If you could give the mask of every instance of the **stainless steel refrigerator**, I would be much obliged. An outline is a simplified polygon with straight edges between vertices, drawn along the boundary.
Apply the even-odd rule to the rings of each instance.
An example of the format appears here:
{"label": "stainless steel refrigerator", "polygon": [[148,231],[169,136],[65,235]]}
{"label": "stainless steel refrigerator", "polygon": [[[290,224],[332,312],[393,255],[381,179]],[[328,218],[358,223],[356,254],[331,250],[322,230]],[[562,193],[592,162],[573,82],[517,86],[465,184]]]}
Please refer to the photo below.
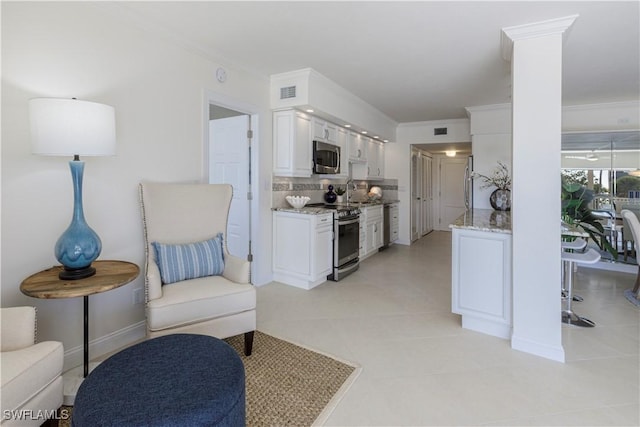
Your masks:
{"label": "stainless steel refrigerator", "polygon": [[465,168],[464,179],[464,196],[465,208],[468,210],[473,209],[473,155],[467,157],[467,164]]}

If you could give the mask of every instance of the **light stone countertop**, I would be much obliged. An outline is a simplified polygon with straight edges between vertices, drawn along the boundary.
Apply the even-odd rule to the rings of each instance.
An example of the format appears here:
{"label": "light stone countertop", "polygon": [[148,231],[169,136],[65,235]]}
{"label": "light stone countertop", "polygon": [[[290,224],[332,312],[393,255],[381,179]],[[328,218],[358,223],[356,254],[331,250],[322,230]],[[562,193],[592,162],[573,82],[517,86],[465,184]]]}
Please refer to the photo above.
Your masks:
{"label": "light stone countertop", "polygon": [[272,208],[273,211],[293,213],[312,215],[318,215],[331,213],[334,212],[330,209],[319,207],[306,207],[298,209],[291,207]]}
{"label": "light stone countertop", "polygon": [[[317,206],[312,207],[306,206],[300,209],[296,209],[290,206],[285,207],[275,207],[271,209],[275,211],[315,215],[323,214],[327,213],[335,211],[333,209]],[[366,207],[396,203],[401,202],[398,200],[388,200],[380,200],[364,202],[336,203],[336,205],[341,206],[346,206],[364,208]]]}
{"label": "light stone countertop", "polygon": [[473,210],[468,210],[453,223],[449,225],[449,228],[454,229],[452,228],[491,232],[511,234],[511,211],[497,211],[490,209],[471,209]]}

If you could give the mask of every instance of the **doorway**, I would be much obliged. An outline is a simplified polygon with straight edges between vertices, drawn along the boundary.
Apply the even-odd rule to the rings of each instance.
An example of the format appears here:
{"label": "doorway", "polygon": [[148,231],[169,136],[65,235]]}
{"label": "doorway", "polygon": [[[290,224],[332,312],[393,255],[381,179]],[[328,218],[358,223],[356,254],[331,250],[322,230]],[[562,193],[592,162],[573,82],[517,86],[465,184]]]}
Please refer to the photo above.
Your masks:
{"label": "doorway", "polygon": [[465,210],[465,201],[464,178],[467,162],[466,158],[459,158],[439,157],[438,189],[439,199],[439,210],[437,229],[443,231],[449,231],[449,225],[453,223]]}
{"label": "doorway", "polygon": [[227,248],[232,255],[251,261],[251,282],[255,284],[267,281],[260,272],[264,269],[259,263],[270,264],[269,260],[253,259],[253,247],[261,243],[256,239],[257,223],[260,219],[258,186],[252,176],[257,173],[257,134],[250,129],[258,127],[259,116],[257,107],[232,100],[225,96],[205,90],[203,107],[203,182],[212,183],[230,183],[233,187],[233,197],[230,208],[227,235]]}
{"label": "doorway", "polygon": [[432,156],[416,147],[412,147],[411,156],[411,242],[415,241],[432,231],[433,231],[433,197],[432,174]]}
{"label": "doorway", "polygon": [[231,255],[244,259],[250,260],[250,173],[251,169],[250,158],[251,117],[246,114],[210,104],[208,182],[212,184],[218,184],[225,183],[233,186],[233,194],[229,213],[226,240],[227,247]]}

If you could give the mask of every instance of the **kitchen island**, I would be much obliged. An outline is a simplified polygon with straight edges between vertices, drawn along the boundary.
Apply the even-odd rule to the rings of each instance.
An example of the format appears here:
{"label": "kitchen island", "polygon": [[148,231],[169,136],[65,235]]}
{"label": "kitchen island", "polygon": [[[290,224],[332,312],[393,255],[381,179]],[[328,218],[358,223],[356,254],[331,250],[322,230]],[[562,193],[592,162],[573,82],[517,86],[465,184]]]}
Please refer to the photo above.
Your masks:
{"label": "kitchen island", "polygon": [[511,339],[512,323],[511,305],[512,293],[511,270],[511,213],[484,209],[469,209],[450,226],[452,233],[452,312],[462,316],[462,327],[506,339]]}

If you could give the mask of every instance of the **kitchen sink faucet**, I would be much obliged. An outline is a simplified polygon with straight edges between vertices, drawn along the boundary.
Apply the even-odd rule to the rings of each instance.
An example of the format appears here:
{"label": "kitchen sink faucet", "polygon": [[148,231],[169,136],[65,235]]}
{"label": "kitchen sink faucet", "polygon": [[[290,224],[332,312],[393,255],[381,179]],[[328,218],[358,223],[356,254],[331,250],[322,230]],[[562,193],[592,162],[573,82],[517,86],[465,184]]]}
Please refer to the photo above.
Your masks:
{"label": "kitchen sink faucet", "polygon": [[346,198],[348,203],[351,202],[351,196],[352,198],[351,191],[351,186],[353,186],[352,190],[357,190],[357,185],[352,178],[349,178],[346,183]]}

